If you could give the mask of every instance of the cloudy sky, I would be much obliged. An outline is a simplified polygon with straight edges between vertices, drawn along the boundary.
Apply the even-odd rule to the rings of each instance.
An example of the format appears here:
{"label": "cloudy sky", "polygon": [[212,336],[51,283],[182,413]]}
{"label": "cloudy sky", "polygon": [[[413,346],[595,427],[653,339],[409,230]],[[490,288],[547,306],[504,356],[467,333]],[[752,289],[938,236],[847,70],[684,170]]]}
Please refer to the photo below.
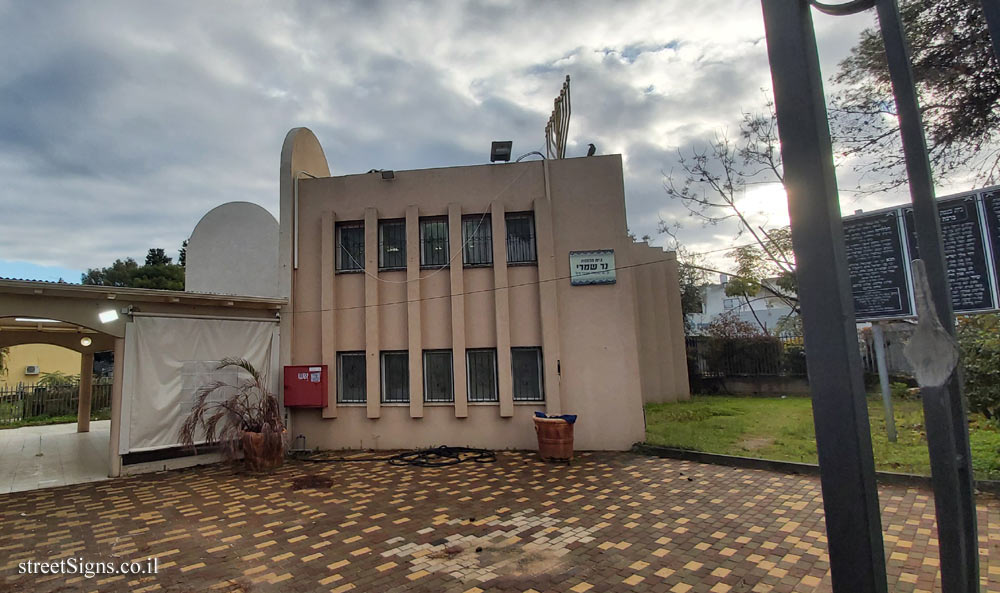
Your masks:
{"label": "cloudy sky", "polygon": [[[513,139],[515,155],[543,149],[544,127],[565,75],[572,75],[573,107],[567,156],[583,156],[590,141],[603,153],[623,154],[630,230],[662,244],[668,239],[656,231],[660,220],[681,220],[680,240],[694,252],[716,251],[733,244],[733,227],[702,227],[664,194],[664,174],[676,170],[677,154],[705,144],[720,130],[737,131],[741,110],[759,110],[770,81],[759,1],[754,0],[609,2],[173,2],[0,2],[0,51],[5,57],[0,87],[0,276],[77,281],[82,270],[128,256],[141,260],[149,247],[163,247],[173,256],[205,211],[230,200],[253,201],[277,214],[279,151],[290,127],[309,126],[321,140],[334,175],[363,172],[373,168],[407,169],[485,163],[493,139]],[[815,16],[825,76],[829,76],[873,18],[869,15],[841,18]],[[759,185],[743,199],[759,220],[779,224],[788,219],[780,186]],[[864,201],[844,197],[845,211],[895,203],[899,196],[882,196]]]}

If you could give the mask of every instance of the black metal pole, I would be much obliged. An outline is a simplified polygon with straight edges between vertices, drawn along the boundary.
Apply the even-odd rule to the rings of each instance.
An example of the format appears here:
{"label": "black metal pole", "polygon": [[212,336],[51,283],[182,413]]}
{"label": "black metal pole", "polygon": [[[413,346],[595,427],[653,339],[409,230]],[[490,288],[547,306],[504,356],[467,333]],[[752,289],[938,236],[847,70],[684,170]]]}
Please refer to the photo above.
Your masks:
{"label": "black metal pole", "polygon": [[999,64],[1000,62],[1000,1],[996,0],[982,0],[984,16],[987,23],[993,47],[994,54]]}
{"label": "black metal pole", "polygon": [[[943,593],[967,593],[979,590],[977,526],[966,411],[957,371],[941,386],[921,388],[935,497]],[[917,97],[914,85],[908,46],[902,26],[896,0],[879,0],[876,5],[890,73],[902,139],[920,257],[924,262],[931,294],[939,321],[946,331],[954,337],[955,328],[938,212]]]}
{"label": "black metal pole", "polygon": [[832,151],[819,62],[809,5],[806,0],[762,0],[764,19],[788,201],[811,393],[833,586],[836,593],[883,593],[887,591],[884,553],[865,390],[863,382]]}

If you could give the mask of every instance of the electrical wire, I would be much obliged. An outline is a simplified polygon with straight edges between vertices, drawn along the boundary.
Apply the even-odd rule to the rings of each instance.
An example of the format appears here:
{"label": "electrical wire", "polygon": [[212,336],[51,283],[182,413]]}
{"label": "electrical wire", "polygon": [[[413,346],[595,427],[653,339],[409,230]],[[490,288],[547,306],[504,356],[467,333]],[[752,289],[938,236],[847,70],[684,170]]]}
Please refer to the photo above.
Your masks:
{"label": "electrical wire", "polygon": [[[345,311],[407,304],[475,294],[494,292],[501,290],[537,285],[544,283],[570,279],[570,276],[560,276],[555,278],[511,284],[505,287],[495,287],[428,297],[422,297],[417,299],[396,301],[387,303],[381,303],[329,308],[311,309],[291,310],[291,314],[316,313],[331,311]],[[616,270],[625,270],[638,267],[671,261],[666,259],[623,266],[617,266]],[[690,266],[698,269],[718,273],[729,273],[697,266]],[[582,275],[600,273],[598,272],[589,272]]]}
{"label": "electrical wire", "polygon": [[331,457],[312,455],[295,457],[302,461],[314,463],[369,462],[387,462],[391,465],[399,466],[440,467],[455,465],[465,462],[490,463],[497,461],[496,453],[492,450],[466,447],[440,446],[435,448],[430,448],[404,452],[389,456],[367,457]]}

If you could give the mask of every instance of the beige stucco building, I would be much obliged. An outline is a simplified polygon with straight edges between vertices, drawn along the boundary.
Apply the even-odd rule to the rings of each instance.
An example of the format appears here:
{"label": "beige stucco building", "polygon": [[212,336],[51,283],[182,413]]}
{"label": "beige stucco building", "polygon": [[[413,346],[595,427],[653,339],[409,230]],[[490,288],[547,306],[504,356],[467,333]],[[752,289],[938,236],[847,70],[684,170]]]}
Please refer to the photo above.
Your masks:
{"label": "beige stucco building", "polygon": [[503,448],[534,448],[533,412],[579,415],[575,436],[577,449],[625,449],[644,438],[643,403],[689,397],[676,255],[632,241],[627,234],[621,157],[617,155],[331,177],[322,149],[311,131],[300,127],[289,132],[282,151],[279,261],[280,295],[289,299],[281,314],[281,364],[328,366],[327,406],[289,409],[291,436],[305,435],[307,448],[405,448],[445,444]]}
{"label": "beige stucco building", "polygon": [[[625,449],[644,438],[643,404],[689,397],[676,255],[634,241],[627,236],[621,157],[617,155],[332,177],[321,147],[312,132],[299,127],[288,134],[280,157],[280,221],[253,203],[227,203],[207,213],[190,237],[187,270],[192,281],[185,292],[0,279],[0,348],[40,343],[72,350],[81,376],[77,432],[89,432],[93,361],[96,352],[113,352],[114,377],[107,443],[107,475],[114,476],[215,460],[212,455],[183,458],[179,429],[199,388],[211,381],[239,379],[217,365],[226,357],[241,357],[269,373],[270,388],[281,392],[293,444],[310,448],[411,448],[445,444],[494,448],[534,449],[533,413],[576,414],[576,449]],[[296,408],[292,390],[279,381],[284,366],[327,367],[325,406]],[[310,369],[298,379],[320,377]]]}

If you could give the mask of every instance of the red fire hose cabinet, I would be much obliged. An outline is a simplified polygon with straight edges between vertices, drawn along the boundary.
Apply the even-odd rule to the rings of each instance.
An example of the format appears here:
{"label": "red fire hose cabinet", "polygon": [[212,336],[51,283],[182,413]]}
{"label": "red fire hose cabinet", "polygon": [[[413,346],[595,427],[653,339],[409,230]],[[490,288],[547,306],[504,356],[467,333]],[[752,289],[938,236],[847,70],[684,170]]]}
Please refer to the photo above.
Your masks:
{"label": "red fire hose cabinet", "polygon": [[284,407],[324,408],[328,405],[328,371],[326,365],[284,366]]}

